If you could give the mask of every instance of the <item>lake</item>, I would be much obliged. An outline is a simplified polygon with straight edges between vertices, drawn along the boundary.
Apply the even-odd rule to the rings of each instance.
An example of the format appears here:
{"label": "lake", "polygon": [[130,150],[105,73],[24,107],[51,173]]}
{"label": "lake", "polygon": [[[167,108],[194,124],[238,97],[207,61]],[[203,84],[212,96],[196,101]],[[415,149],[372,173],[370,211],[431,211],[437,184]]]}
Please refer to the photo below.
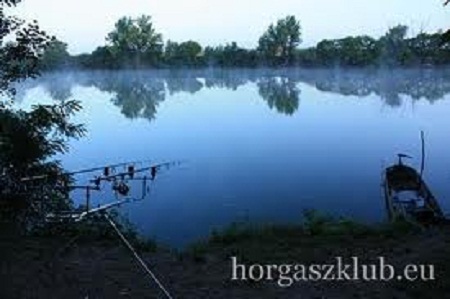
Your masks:
{"label": "lake", "polygon": [[[18,91],[17,102],[26,110],[35,102],[49,103],[73,99],[81,101],[84,109],[73,120],[86,124],[88,131],[86,138],[71,142],[71,153],[59,158],[67,169],[74,170],[129,161],[182,161],[180,165],[161,171],[151,186],[151,195],[143,201],[125,205],[120,210],[143,234],[173,246],[181,246],[208,235],[211,231],[237,221],[261,223],[281,223],[300,222],[304,209],[315,209],[338,216],[350,217],[367,222],[380,222],[386,218],[381,186],[383,168],[396,161],[396,153],[407,153],[415,158],[407,162],[420,167],[420,130],[425,131],[427,150],[425,178],[445,211],[450,211],[450,71],[444,70],[290,70],[233,70],[78,72],[64,72],[48,74],[35,81],[26,81]],[[92,197],[95,204],[113,201],[112,191],[106,190]],[[82,201],[83,195],[78,193],[73,195],[76,202]]]}

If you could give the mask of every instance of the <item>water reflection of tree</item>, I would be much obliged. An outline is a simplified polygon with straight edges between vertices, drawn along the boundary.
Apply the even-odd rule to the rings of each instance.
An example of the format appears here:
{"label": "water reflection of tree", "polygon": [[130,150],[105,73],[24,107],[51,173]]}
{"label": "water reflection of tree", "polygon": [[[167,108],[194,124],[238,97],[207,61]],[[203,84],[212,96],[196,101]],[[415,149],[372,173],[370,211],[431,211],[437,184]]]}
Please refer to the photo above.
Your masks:
{"label": "water reflection of tree", "polygon": [[125,117],[133,119],[136,118],[144,118],[150,120],[155,119],[158,105],[165,100],[165,90],[163,81],[159,80],[160,81],[154,81],[144,84],[138,81],[129,81],[130,85],[121,85],[120,89],[116,90],[116,96],[113,102],[117,106],[121,107],[121,111]]}
{"label": "water reflection of tree", "polygon": [[62,102],[66,101],[73,96],[72,89],[74,85],[74,81],[71,75],[63,73],[53,73],[47,75],[41,79],[30,79],[17,86],[16,90],[17,90],[16,98],[17,102],[22,102],[26,95],[28,90],[38,87],[42,88],[48,94],[51,99]]}
{"label": "water reflection of tree", "polygon": [[289,78],[285,77],[278,78],[276,77],[262,78],[258,83],[259,94],[267,103],[271,109],[275,108],[278,112],[284,114],[289,115],[293,115],[297,111],[299,107],[300,95],[300,90],[297,86],[297,83],[293,80]]}
{"label": "water reflection of tree", "polygon": [[394,107],[402,106],[402,96],[408,96],[413,100],[425,99],[432,103],[445,97],[450,91],[450,72],[443,70],[400,70],[378,71],[358,71],[344,70],[342,71],[322,71],[301,75],[296,79],[315,86],[320,91],[332,92],[337,94],[364,97],[373,94],[377,95],[388,105]]}
{"label": "water reflection of tree", "polygon": [[72,97],[72,93],[73,81],[70,77],[71,76],[62,76],[64,75],[58,76],[57,75],[51,80],[46,81],[47,84],[44,87],[48,92],[51,98],[64,102],[65,101]]}
{"label": "water reflection of tree", "polygon": [[154,71],[85,72],[47,74],[36,80],[26,81],[18,90],[18,103],[25,95],[27,90],[38,87],[42,88],[55,100],[64,101],[72,96],[72,87],[77,86],[94,87],[114,95],[113,103],[119,107],[124,115],[129,118],[145,118],[151,120],[156,117],[159,104],[166,99],[167,94],[166,90],[172,95],[176,93],[183,92],[194,94],[205,88],[216,88],[234,90],[246,84],[256,82],[259,89],[260,96],[267,102],[269,106],[284,114],[291,115],[298,109],[300,91],[297,86],[300,82],[311,85],[321,91],[330,92],[347,96],[365,97],[372,94],[378,96],[388,105],[392,107],[402,106],[402,99],[409,97],[413,100],[425,99],[432,103],[445,97],[450,91],[450,71],[442,70],[339,70],[243,70],[185,70],[176,72]]}
{"label": "water reflection of tree", "polygon": [[239,87],[244,85],[250,82],[254,82],[258,79],[254,78],[260,73],[256,72],[246,72],[235,70],[217,70],[209,72],[204,76],[205,80],[205,87],[210,88],[218,88],[229,89],[234,91],[238,89]]}
{"label": "water reflection of tree", "polygon": [[172,95],[181,92],[188,92],[186,93],[194,94],[200,91],[203,87],[203,83],[198,80],[197,78],[191,77],[181,77],[175,76],[177,77],[167,77],[166,80],[167,88],[171,96]]}
{"label": "water reflection of tree", "polygon": [[110,93],[114,95],[112,100],[113,104],[121,108],[121,111],[124,116],[131,119],[144,118],[150,120],[154,120],[156,116],[159,104],[164,101],[166,96],[164,80],[153,76],[149,76],[138,73],[133,73],[118,73],[114,75],[109,75],[93,78],[90,83],[102,91]]}

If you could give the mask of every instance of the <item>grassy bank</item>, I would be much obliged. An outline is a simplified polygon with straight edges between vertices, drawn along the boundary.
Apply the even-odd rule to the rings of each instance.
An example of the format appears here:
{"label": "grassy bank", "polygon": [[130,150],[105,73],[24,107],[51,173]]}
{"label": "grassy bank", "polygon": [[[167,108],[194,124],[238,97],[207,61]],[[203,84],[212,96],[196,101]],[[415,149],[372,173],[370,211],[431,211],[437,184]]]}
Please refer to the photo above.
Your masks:
{"label": "grassy bank", "polygon": [[[220,232],[215,232],[206,240],[196,243],[181,252],[152,246],[140,246],[138,250],[175,298],[424,298],[440,296],[445,299],[450,289],[450,283],[447,278],[450,274],[450,230],[445,227],[426,229],[404,223],[384,224],[369,226],[342,219],[334,219],[312,212],[302,224],[281,226],[251,226],[247,224],[235,224]],[[39,236],[15,239],[2,236],[1,242],[2,268],[2,284],[0,298],[106,298],[163,298],[155,285],[151,283],[116,237],[99,234],[87,234],[83,233],[82,237],[65,250],[65,246],[73,237],[67,235]],[[291,287],[283,288],[278,285],[276,280],[260,282],[249,281],[239,282],[231,281],[231,260],[232,256],[238,257],[240,263],[273,264],[320,264],[333,263],[337,256],[345,258],[356,256],[364,263],[375,263],[379,256],[385,257],[386,261],[400,269],[409,264],[433,264],[436,268],[436,280],[428,282],[407,282],[403,281],[381,282],[332,282],[328,281],[294,283]],[[146,244],[138,238],[132,242]]]}

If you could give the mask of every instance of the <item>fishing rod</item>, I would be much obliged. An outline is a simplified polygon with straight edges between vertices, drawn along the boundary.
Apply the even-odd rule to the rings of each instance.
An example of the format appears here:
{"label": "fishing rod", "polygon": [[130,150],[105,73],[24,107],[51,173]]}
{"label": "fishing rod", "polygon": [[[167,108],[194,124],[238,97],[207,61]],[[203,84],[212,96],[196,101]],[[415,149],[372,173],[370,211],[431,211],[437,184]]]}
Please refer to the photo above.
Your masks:
{"label": "fishing rod", "polygon": [[[140,201],[145,198],[147,188],[146,185],[148,180],[154,181],[158,170],[165,166],[177,165],[181,162],[166,162],[138,169],[135,169],[134,166],[129,166],[127,172],[100,177],[90,181],[95,183],[95,186],[72,186],[71,189],[86,189],[86,195],[87,203],[85,212],[69,212],[56,214],[52,213],[46,215],[46,222],[58,222],[71,221],[76,223],[80,223],[91,216],[98,215],[102,216],[109,224],[113,229],[124,244],[130,251],[140,266],[163,293],[165,297],[171,299],[173,298],[166,287],[162,283],[155,274],[149,267],[146,262],[142,259],[135,249],[120,230],[108,212],[108,210],[118,207],[128,203]],[[89,208],[90,191],[93,190],[97,191],[101,190],[100,185],[101,181],[114,182],[113,190],[122,195],[126,195],[130,188],[123,182],[126,176],[130,177],[126,180],[131,180],[142,181],[142,198],[138,199],[134,198],[127,198],[119,200],[93,208]],[[135,174],[147,172],[145,171],[150,171],[150,177],[145,176],[141,177],[135,177]],[[120,184],[123,184],[122,186],[126,186],[125,193],[121,192]],[[116,186],[117,178],[121,178],[121,183]]]}
{"label": "fishing rod", "polygon": [[152,161],[150,160],[144,160],[142,161],[135,161],[120,163],[118,164],[108,165],[97,167],[86,169],[81,170],[68,173],[66,174],[69,175],[74,175],[88,173],[98,171],[100,170],[111,169],[118,167],[137,164],[148,163]]}
{"label": "fishing rod", "polygon": [[[91,203],[91,191],[101,191],[101,183],[103,182],[113,183],[112,187],[117,199],[128,196],[131,191],[131,187],[127,183],[130,181],[142,181],[141,194],[138,200],[143,200],[150,191],[147,185],[148,180],[152,182],[155,180],[158,170],[165,166],[169,167],[172,165],[177,165],[181,162],[167,162],[165,163],[161,163],[138,169],[135,169],[134,166],[129,166],[127,172],[120,173],[113,175],[97,177],[89,182],[94,184],[94,186],[90,185],[74,186],[61,186],[62,190],[70,191],[78,189],[85,190],[86,202],[86,212],[89,211]],[[150,176],[136,177],[136,174],[147,172],[150,171]]]}
{"label": "fishing rod", "polygon": [[[70,186],[63,188],[66,189],[74,190],[78,189],[86,191],[86,199],[84,212],[79,211],[81,210],[73,211],[61,212],[57,214],[51,213],[46,215],[46,221],[51,222],[68,220],[72,220],[78,222],[91,215],[111,208],[118,207],[126,203],[142,201],[150,192],[147,186],[149,180],[153,182],[156,176],[155,172],[153,177],[144,176],[144,177],[129,179],[136,181],[142,181],[141,196],[139,197],[127,197],[131,189],[130,187],[123,182],[116,184],[116,180],[112,180],[114,184],[112,188],[116,195],[117,200],[111,203],[100,205],[95,208],[91,208],[91,191],[101,191],[102,189],[99,184],[94,186]],[[118,194],[124,197],[118,198],[117,194]]]}
{"label": "fishing rod", "polygon": [[134,200],[130,198],[123,200],[117,201],[93,208],[86,211],[77,213],[75,212],[55,214],[51,213],[46,216],[46,221],[50,222],[54,222],[57,220],[61,221],[64,220],[72,220],[77,223],[94,214],[103,212],[109,209],[115,208],[116,207],[120,207],[121,205],[135,201],[136,200]]}
{"label": "fishing rod", "polygon": [[[163,167],[169,167],[174,165],[178,165],[182,162],[168,162],[164,163],[157,164],[147,167],[137,169],[132,165],[128,166],[127,171],[112,175],[108,173],[104,173],[103,176],[99,176],[89,181],[95,185],[95,187],[100,188],[101,183],[104,181],[113,183],[112,189],[118,194],[122,196],[127,196],[130,191],[130,187],[126,184],[130,181],[142,181],[143,184],[142,189],[142,197],[145,197],[147,185],[147,181],[154,181],[156,177],[158,171]],[[151,176],[136,177],[137,174],[148,172],[149,171]]]}
{"label": "fishing rod", "polygon": [[[101,170],[104,170],[104,173],[108,172],[109,175],[110,170],[115,169],[113,168],[124,166],[137,164],[148,163],[152,161],[150,160],[143,160],[141,161],[134,161],[121,163],[102,166],[79,170],[78,171],[63,173],[55,176],[71,176],[80,174],[89,173]],[[41,180],[54,176],[55,175],[51,175],[45,174],[47,175],[40,175],[22,178],[21,181],[24,182],[32,181]]]}
{"label": "fishing rod", "polygon": [[[143,173],[149,170],[151,175],[150,180],[154,179],[157,171],[164,167],[168,167],[181,164],[181,162],[177,161],[175,162],[168,162],[157,164],[152,165],[147,167],[136,169],[131,164],[127,170],[128,171],[115,174],[110,175],[110,174],[98,177],[89,181],[98,185],[102,181],[113,181],[119,178],[124,180],[128,175],[128,179],[131,180],[135,179],[134,176],[136,174]],[[141,180],[144,178],[136,178],[136,180]]]}
{"label": "fishing rod", "polygon": [[[84,185],[86,186],[74,185],[70,186],[64,185],[61,187],[65,190],[86,189],[86,210],[78,209],[78,211],[72,211],[57,213],[50,213],[45,216],[46,222],[60,222],[70,221],[75,223],[79,223],[92,216],[98,215],[103,217],[130,251],[138,263],[146,273],[152,282],[154,282],[163,293],[165,297],[171,299],[173,298],[166,287],[162,283],[153,272],[120,230],[117,225],[108,212],[109,210],[123,205],[129,203],[143,200],[148,193],[147,182],[155,180],[157,173],[162,167],[169,167],[174,165],[178,165],[182,162],[168,162],[156,164],[146,167],[136,169],[133,163],[123,163],[112,165],[105,167],[98,167],[70,173],[68,175],[84,173],[89,173],[103,169],[103,174],[93,180],[88,181],[93,185]],[[100,183],[103,181],[113,184],[113,190],[118,194],[124,196],[128,195],[130,188],[126,183],[129,181],[142,181],[142,197],[139,199],[130,197],[102,205],[99,205],[95,208],[90,208],[90,191],[101,191]],[[111,175],[110,170],[115,167],[127,166],[127,171]],[[143,174],[150,171],[149,176],[136,177],[137,174]],[[37,178],[27,178],[31,181]],[[41,176],[41,178],[45,178],[49,176]]]}
{"label": "fishing rod", "polygon": [[72,220],[75,222],[79,222],[92,215],[97,213],[101,213],[116,207],[120,207],[125,204],[129,203],[140,202],[144,200],[146,194],[143,193],[143,196],[139,198],[131,197],[126,198],[122,199],[109,203],[98,206],[94,208],[90,208],[88,207],[85,211],[81,212],[71,212],[73,211],[57,213],[59,214],[51,213],[47,214],[45,218],[47,222],[59,222],[56,220]]}
{"label": "fishing rod", "polygon": [[[66,198],[70,198],[70,193],[76,190],[84,191],[84,195],[85,201],[84,208],[79,207],[78,211],[89,212],[92,206],[92,196],[94,192],[100,192],[107,186],[103,186],[102,181],[106,184],[111,184],[113,193],[118,205],[127,201],[131,194],[130,194],[136,187],[137,191],[133,193],[134,201],[142,200],[152,192],[149,183],[154,181],[161,168],[169,169],[172,165],[180,165],[182,161],[174,161],[150,165],[151,166],[136,169],[134,165],[129,165],[127,171],[116,174],[111,174],[109,170],[104,172],[93,180],[89,180],[86,184],[74,184],[68,180],[56,180],[55,184],[52,184],[46,187],[62,193]],[[79,217],[80,212],[75,210],[58,213],[62,220],[73,220]],[[39,183],[37,186],[25,184],[22,186],[27,189],[27,192],[34,188],[43,188]],[[84,170],[82,172],[90,172],[103,169],[103,166]],[[120,163],[106,166],[109,168],[126,165],[128,163]],[[142,182],[142,187],[130,185],[131,181]],[[55,220],[59,215],[48,215],[47,220]],[[29,178],[29,182],[33,182],[33,178]],[[136,174],[142,174],[139,176]],[[144,172],[149,172],[148,174]]]}

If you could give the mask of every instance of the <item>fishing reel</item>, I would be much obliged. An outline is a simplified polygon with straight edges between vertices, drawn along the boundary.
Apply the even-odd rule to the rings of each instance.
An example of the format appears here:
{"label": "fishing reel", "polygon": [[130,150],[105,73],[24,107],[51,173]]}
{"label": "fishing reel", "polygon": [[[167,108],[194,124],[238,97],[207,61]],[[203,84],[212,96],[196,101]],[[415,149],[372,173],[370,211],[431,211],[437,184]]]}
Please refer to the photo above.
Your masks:
{"label": "fishing reel", "polygon": [[113,190],[122,196],[127,196],[129,194],[130,190],[130,188],[125,182],[121,181],[119,183],[115,183],[112,188]]}
{"label": "fishing reel", "polygon": [[[142,193],[140,199],[143,199],[150,191],[150,187],[146,184],[149,182],[153,182],[156,178],[162,167],[169,167],[175,164],[174,162],[170,162],[149,166],[150,167],[136,168],[135,163],[129,164],[131,163],[113,165],[104,167],[85,170],[76,173],[88,173],[99,170],[103,173],[88,182],[95,185],[91,187],[87,186],[83,187],[91,190],[95,190],[99,191],[103,182],[112,184],[112,189],[116,196],[126,197],[130,196],[132,186],[132,182],[142,182]],[[116,172],[116,168],[121,166],[125,167],[124,168],[123,172]],[[139,175],[143,173],[143,176]]]}

